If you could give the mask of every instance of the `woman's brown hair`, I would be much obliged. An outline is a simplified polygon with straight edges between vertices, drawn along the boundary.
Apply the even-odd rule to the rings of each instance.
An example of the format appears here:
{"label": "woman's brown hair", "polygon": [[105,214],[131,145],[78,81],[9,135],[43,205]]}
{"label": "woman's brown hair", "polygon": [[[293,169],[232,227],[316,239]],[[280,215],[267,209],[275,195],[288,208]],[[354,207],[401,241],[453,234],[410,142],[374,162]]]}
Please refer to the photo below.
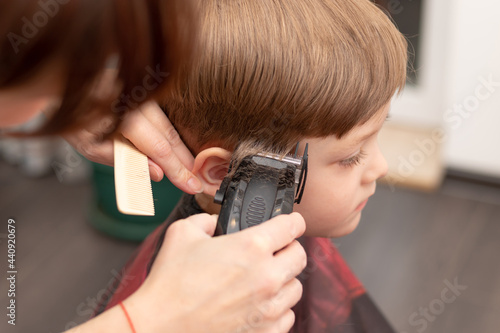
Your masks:
{"label": "woman's brown hair", "polygon": [[305,137],[343,136],[354,127],[367,121],[404,86],[406,79],[407,44],[405,39],[385,14],[368,0],[281,0],[265,1],[243,0],[199,0],[200,30],[198,56],[192,65],[175,78],[174,88],[168,91],[164,105],[168,116],[194,151],[203,145],[215,143],[232,150],[238,142],[258,142],[261,148],[272,151],[282,151]]}
{"label": "woman's brown hair", "polygon": [[[92,121],[104,116],[111,116],[118,122],[124,112],[143,101],[162,95],[168,82],[167,77],[173,75],[184,59],[188,57],[194,29],[193,11],[187,0],[17,0],[1,2],[0,11],[0,89],[22,84],[30,79],[42,69],[58,60],[57,67],[65,73],[61,78],[64,89],[61,105],[45,126],[36,134],[52,134],[86,125]],[[113,56],[119,60],[117,73],[115,94],[99,100],[95,96],[95,88],[108,63]]]}

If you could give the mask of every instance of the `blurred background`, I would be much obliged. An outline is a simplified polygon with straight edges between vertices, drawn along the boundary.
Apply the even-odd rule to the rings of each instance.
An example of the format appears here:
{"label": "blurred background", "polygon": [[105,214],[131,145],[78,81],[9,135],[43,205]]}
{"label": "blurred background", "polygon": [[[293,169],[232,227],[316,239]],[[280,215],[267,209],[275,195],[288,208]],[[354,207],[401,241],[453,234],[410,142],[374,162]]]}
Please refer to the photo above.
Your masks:
{"label": "blurred background", "polygon": [[[497,332],[500,325],[500,267],[496,260],[500,247],[500,85],[500,2],[493,0],[378,0],[378,4],[386,9],[410,42],[411,71],[405,91],[394,100],[390,120],[379,137],[389,164],[389,173],[363,212],[362,222],[353,234],[333,241],[397,331],[401,333],[426,332],[444,333]],[[106,296],[104,287],[120,273],[121,268],[142,238],[164,219],[180,194],[166,181],[154,185],[155,205],[158,213],[155,218],[143,220],[120,215],[116,210],[112,168],[89,163],[60,139],[0,139],[0,252],[6,253],[6,221],[12,217],[17,223],[18,307],[17,325],[7,327],[4,319],[0,323],[1,332],[60,332],[86,320],[99,300]],[[8,303],[3,291],[0,295],[2,307]],[[24,129],[29,130],[40,121],[36,119]],[[0,289],[5,290],[5,278]]]}

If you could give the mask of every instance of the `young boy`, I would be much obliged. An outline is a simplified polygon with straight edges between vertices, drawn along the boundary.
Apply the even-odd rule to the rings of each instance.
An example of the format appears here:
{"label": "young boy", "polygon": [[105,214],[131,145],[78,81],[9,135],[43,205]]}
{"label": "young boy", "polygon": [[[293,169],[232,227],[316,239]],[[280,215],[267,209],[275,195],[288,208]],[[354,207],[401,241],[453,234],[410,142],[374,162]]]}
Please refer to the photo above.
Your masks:
{"label": "young boy", "polygon": [[[165,109],[170,119],[195,157],[193,171],[203,183],[204,192],[195,196],[184,196],[168,220],[147,239],[125,270],[133,278],[118,280],[112,301],[102,303],[98,311],[118,303],[132,293],[144,280],[163,240],[164,230],[174,221],[199,212],[217,213],[220,207],[213,203],[213,197],[225,175],[234,149],[239,143],[262,152],[287,153],[299,142],[309,144],[309,171],[301,203],[293,208],[305,218],[307,228],[302,242],[309,256],[309,263],[301,278],[304,290],[304,296],[294,309],[296,321],[292,332],[393,332],[390,326],[371,301],[328,239],[314,237],[338,237],[351,233],[359,223],[361,212],[370,196],[375,192],[375,181],[386,174],[387,166],[377,144],[377,135],[387,116],[391,97],[404,86],[406,78],[406,42],[387,16],[368,0],[202,0],[199,7],[201,15],[199,43],[201,56],[177,77],[165,101]],[[258,321],[248,320],[246,329],[258,327]]]}

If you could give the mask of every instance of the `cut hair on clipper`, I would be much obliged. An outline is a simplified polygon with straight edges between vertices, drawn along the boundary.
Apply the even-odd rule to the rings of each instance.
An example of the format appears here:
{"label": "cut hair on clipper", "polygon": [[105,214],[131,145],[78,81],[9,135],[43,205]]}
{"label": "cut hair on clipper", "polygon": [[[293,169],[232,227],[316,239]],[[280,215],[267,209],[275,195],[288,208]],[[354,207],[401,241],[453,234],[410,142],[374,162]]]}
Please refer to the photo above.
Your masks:
{"label": "cut hair on clipper", "polygon": [[247,155],[238,163],[233,158],[228,174],[224,179],[213,200],[222,205],[218,220],[219,231],[225,234],[232,233],[257,225],[281,214],[288,214],[292,212],[294,203],[300,203],[307,177],[308,144],[306,144],[303,155],[298,157],[299,142],[297,143],[295,153],[284,156],[268,153],[260,153]]}

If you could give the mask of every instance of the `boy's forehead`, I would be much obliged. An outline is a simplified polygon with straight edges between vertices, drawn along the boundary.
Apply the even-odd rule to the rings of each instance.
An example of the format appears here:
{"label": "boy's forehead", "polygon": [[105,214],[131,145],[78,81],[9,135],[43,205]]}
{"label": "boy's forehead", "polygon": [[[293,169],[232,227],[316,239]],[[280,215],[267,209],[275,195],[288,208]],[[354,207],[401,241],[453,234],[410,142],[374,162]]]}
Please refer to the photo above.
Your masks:
{"label": "boy's forehead", "polygon": [[313,143],[315,148],[322,149],[326,156],[335,156],[336,158],[347,157],[343,155],[350,155],[355,151],[360,149],[360,146],[363,142],[379,132],[384,123],[387,118],[390,108],[389,103],[383,107],[370,119],[365,123],[357,126],[340,139],[333,135],[322,138],[307,138],[301,141],[305,144],[306,142]]}
{"label": "boy's forehead", "polygon": [[357,145],[375,134],[380,130],[388,116],[390,108],[390,103],[389,103],[383,107],[370,119],[365,123],[359,125],[355,127],[344,137],[339,141],[344,141],[353,145]]}

